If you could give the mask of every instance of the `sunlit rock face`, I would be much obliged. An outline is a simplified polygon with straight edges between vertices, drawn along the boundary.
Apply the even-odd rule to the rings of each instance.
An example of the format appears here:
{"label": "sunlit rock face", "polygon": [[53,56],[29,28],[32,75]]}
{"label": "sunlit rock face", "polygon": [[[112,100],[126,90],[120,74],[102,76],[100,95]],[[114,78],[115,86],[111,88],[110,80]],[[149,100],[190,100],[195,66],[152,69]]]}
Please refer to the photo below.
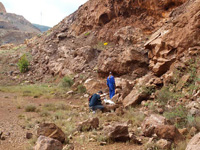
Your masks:
{"label": "sunlit rock face", "polygon": [[108,75],[109,71],[111,71],[116,75],[129,75],[133,80],[144,75],[149,71],[149,63],[148,52],[144,45],[148,38],[153,32],[161,27],[166,22],[165,18],[169,17],[169,13],[175,8],[179,6],[185,2],[185,0],[177,0],[179,1],[169,0],[162,1],[156,0],[149,0],[139,1],[127,0],[123,1],[105,0],[90,0],[78,8],[78,10],[65,18],[57,25],[39,38],[28,42],[31,49],[32,49],[33,59],[37,67],[40,74],[44,74],[63,75],[73,73],[79,73],[85,71],[97,71],[100,76],[104,77]]}

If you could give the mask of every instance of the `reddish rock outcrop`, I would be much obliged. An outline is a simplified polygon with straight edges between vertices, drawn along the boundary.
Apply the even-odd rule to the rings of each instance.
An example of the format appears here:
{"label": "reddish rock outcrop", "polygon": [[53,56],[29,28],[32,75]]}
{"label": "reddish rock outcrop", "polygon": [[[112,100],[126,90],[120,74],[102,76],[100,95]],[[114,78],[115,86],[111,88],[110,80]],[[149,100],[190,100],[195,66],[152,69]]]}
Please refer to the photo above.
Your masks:
{"label": "reddish rock outcrop", "polygon": [[149,66],[147,51],[144,47],[144,44],[147,40],[147,36],[157,28],[162,26],[164,22],[163,18],[174,8],[185,2],[185,0],[177,0],[179,1],[169,0],[164,1],[152,0],[136,1],[128,0],[124,1],[102,0],[90,0],[83,5],[75,12],[64,19],[56,26],[34,42],[29,41],[28,45],[32,48],[34,64],[33,70],[38,70],[33,73],[46,74],[57,74],[61,75],[79,73],[83,71],[97,71],[99,75],[104,77],[111,71],[117,75],[124,75],[129,74],[132,79],[140,77],[144,75],[148,72],[148,64]]}
{"label": "reddish rock outcrop", "polygon": [[200,27],[200,21],[199,23],[200,17],[199,13],[200,11],[200,0],[189,0],[189,1],[179,8],[175,9],[171,14],[171,19],[169,23],[164,26],[153,35],[152,36],[149,41],[145,44],[148,49],[150,49],[149,53],[150,63],[149,67],[156,75],[160,76],[167,72],[172,64],[186,53],[188,53],[190,48],[198,47],[198,43],[200,40],[200,33],[199,35],[200,30],[199,25]]}

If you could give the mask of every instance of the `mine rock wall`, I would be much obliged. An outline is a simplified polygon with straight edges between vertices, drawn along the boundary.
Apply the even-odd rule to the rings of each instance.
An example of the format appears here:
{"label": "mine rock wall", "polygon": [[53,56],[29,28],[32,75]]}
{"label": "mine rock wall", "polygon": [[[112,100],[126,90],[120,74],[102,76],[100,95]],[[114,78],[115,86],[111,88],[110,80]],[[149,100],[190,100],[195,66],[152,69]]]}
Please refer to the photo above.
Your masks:
{"label": "mine rock wall", "polygon": [[115,75],[121,76],[122,75],[127,75],[133,79],[143,76],[149,71],[149,63],[148,50],[143,46],[148,40],[151,34],[153,33],[165,24],[169,18],[170,12],[175,8],[183,4],[186,0],[142,0],[116,0],[118,1],[110,0],[90,0],[79,8],[76,12],[63,19],[60,23],[37,39],[29,42],[29,46],[31,47],[33,56],[33,63],[38,72],[32,72],[42,74],[64,75],[72,73],[79,73],[85,71],[91,72],[94,70],[98,71],[99,75],[103,76],[107,75],[109,71],[113,71]]}

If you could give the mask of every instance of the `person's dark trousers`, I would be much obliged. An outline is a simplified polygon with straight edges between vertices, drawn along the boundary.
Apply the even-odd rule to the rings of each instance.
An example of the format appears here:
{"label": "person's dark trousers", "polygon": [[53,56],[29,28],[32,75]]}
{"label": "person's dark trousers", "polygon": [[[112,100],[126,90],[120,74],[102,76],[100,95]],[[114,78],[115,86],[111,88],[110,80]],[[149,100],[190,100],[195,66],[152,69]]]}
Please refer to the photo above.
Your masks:
{"label": "person's dark trousers", "polygon": [[103,108],[104,110],[104,106],[102,105],[97,105],[89,107],[94,111],[98,109],[102,110]]}

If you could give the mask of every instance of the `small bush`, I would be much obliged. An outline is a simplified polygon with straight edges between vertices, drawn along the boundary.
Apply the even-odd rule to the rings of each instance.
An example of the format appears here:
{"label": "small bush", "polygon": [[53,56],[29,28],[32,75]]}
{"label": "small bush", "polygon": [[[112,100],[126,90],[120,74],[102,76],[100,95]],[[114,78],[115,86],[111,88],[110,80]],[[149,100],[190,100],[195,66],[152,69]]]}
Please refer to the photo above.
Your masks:
{"label": "small bush", "polygon": [[149,95],[150,95],[155,92],[155,87],[153,86],[148,86],[150,87],[144,86],[143,85],[141,90],[145,93]]}
{"label": "small bush", "polygon": [[86,91],[86,87],[85,86],[81,84],[80,86],[79,84],[77,88],[79,93],[85,93]]}
{"label": "small bush", "polygon": [[45,111],[43,111],[38,114],[42,117],[46,117],[50,116],[50,113],[49,112],[44,110]]}
{"label": "small bush", "polygon": [[62,87],[71,87],[73,84],[74,83],[72,78],[68,76],[66,76],[62,79],[61,83]]}
{"label": "small bush", "polygon": [[168,87],[164,87],[159,91],[157,92],[156,96],[156,100],[162,104],[165,104],[163,105],[167,104],[167,102],[173,98],[172,93],[172,91],[171,93]]}
{"label": "small bush", "polygon": [[[175,122],[175,124],[177,128],[181,128],[186,127],[188,123],[188,119],[187,112],[186,108],[180,105],[181,106],[176,107],[175,109],[164,113],[164,116],[172,122]],[[178,120],[175,119],[179,118],[178,119]]]}
{"label": "small bush", "polygon": [[129,107],[126,111],[123,117],[126,121],[130,121],[128,120],[132,121],[132,125],[135,126],[140,126],[143,121],[145,117],[144,113],[136,110],[135,108],[131,107]]}
{"label": "small bush", "polygon": [[17,65],[18,65],[20,72],[23,73],[27,72],[28,70],[29,65],[30,65],[28,60],[26,56],[26,54],[24,54],[19,60]]}
{"label": "small bush", "polygon": [[36,110],[36,106],[32,105],[29,105],[25,107],[25,111],[28,112],[35,112]]}

